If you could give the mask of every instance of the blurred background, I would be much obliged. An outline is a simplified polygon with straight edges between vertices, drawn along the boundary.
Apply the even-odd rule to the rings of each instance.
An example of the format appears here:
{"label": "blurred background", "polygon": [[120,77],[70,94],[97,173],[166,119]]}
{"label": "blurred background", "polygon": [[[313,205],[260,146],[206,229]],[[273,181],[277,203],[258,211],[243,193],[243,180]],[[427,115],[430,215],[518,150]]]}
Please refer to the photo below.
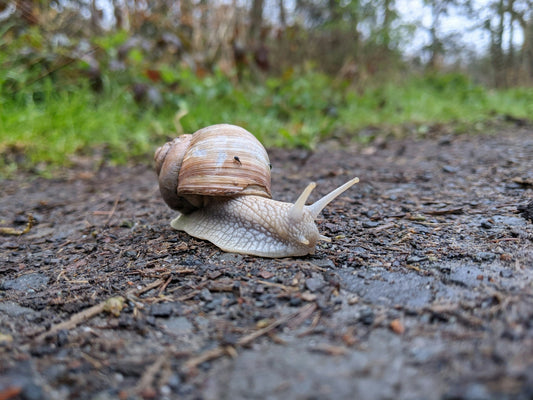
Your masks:
{"label": "blurred background", "polygon": [[90,160],[99,163],[150,160],[154,147],[179,134],[191,132],[209,124],[225,122],[244,126],[268,146],[313,148],[320,140],[331,138],[368,142],[378,137],[490,131],[501,122],[526,125],[533,114],[533,0],[184,0],[174,1],[102,0],[0,1],[0,172],[5,175],[22,169],[45,173],[52,168]]}

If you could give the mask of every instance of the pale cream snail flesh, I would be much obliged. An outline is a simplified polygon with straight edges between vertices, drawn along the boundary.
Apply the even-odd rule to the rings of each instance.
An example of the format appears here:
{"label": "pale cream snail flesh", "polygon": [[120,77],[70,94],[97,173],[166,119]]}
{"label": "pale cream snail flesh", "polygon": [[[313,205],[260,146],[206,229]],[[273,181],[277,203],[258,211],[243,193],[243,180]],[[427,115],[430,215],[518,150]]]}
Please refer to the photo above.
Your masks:
{"label": "pale cream snail flesh", "polygon": [[208,240],[224,251],[267,257],[278,257],[301,256],[314,253],[318,240],[330,241],[327,237],[320,235],[315,220],[324,207],[357,182],[359,178],[354,178],[311,205],[304,205],[315,186],[315,182],[309,184],[294,204],[272,200],[270,188],[270,162],[265,149],[253,135],[241,127],[225,124],[203,128],[191,135],[183,135],[157,149],[155,158],[160,190],[163,198],[170,207],[182,213],[170,223],[172,227],[197,238]]}

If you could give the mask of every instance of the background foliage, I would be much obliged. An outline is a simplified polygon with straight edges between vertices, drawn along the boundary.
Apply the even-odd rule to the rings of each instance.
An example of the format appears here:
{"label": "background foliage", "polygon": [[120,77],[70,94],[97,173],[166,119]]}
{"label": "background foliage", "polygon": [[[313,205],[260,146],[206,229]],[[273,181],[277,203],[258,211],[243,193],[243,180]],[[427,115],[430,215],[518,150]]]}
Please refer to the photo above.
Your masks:
{"label": "background foliage", "polygon": [[[380,134],[426,134],[441,123],[451,124],[451,131],[485,131],[495,119],[524,120],[533,115],[533,21],[530,0],[487,0],[481,11],[473,1],[429,0],[420,3],[431,16],[429,26],[404,22],[395,0],[317,1],[312,0],[227,2],[212,0],[150,1],[98,1],[80,0],[58,1],[19,0],[0,3],[0,170],[4,173],[26,167],[43,173],[51,166],[67,165],[85,159],[116,162],[151,159],[148,154],[166,139],[214,123],[226,122],[241,125],[254,133],[268,146],[312,146],[326,137],[343,137],[366,141]],[[469,15],[480,14],[479,27],[489,32],[490,42],[485,52],[466,59],[457,56],[469,51],[442,32],[442,21],[445,15],[459,11]],[[428,29],[430,41],[413,56],[407,56],[406,45],[420,29]],[[516,44],[517,31],[523,38],[521,46]]]}

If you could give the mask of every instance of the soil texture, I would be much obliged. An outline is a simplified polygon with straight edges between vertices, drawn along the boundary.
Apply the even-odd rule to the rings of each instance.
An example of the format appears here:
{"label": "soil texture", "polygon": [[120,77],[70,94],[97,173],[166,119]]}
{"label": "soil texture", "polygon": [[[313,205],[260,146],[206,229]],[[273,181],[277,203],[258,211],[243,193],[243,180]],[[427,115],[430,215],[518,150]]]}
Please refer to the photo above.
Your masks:
{"label": "soil texture", "polygon": [[[526,127],[503,128],[497,135],[436,135],[432,138],[377,140],[365,147],[328,141],[314,151],[273,149],[270,153],[273,170],[273,198],[293,202],[310,180],[318,182],[311,202],[356,175],[361,181],[325,209],[317,222],[320,232],[333,240],[319,243],[314,256],[272,259],[225,253],[209,243],[173,230],[168,223],[176,214],[161,201],[154,171],[148,166],[74,168],[51,180],[22,174],[1,182],[0,213],[0,243],[0,399],[446,399],[533,399],[533,129]],[[35,222],[24,232],[30,213]]]}

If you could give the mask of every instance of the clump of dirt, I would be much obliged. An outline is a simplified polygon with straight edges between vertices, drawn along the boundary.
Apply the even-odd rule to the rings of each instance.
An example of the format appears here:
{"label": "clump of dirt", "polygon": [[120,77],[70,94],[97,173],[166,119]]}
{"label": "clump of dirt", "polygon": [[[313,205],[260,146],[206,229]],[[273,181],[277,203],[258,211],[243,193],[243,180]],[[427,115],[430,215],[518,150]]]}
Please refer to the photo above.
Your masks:
{"label": "clump of dirt", "polygon": [[[212,245],[171,229],[168,222],[176,215],[160,200],[154,171],[145,166],[105,167],[95,172],[74,169],[51,181],[22,174],[2,183],[0,225],[23,234],[0,237],[0,399],[154,398],[209,399],[287,398],[530,399],[533,395],[533,231],[531,216],[533,168],[533,131],[523,128],[488,136],[459,136],[381,141],[363,148],[350,144],[324,143],[315,152],[272,150],[274,198],[292,202],[310,180],[318,182],[312,201],[356,175],[361,181],[324,210],[318,229],[333,240],[320,245],[312,257],[269,259],[224,253]],[[29,214],[36,222],[28,226]]]}

